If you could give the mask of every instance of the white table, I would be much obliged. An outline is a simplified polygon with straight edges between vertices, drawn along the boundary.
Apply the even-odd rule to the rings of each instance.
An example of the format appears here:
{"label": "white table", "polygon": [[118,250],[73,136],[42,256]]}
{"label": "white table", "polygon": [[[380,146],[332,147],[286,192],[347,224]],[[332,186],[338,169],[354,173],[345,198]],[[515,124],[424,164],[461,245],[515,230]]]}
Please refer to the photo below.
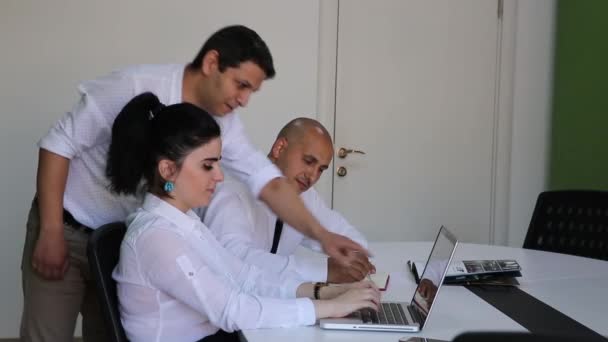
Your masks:
{"label": "white table", "polygon": [[[522,277],[518,278],[521,289],[590,328],[603,335],[608,335],[608,262],[574,256],[508,247],[471,244],[460,244],[453,258],[462,260],[471,259],[516,259],[522,267]],[[436,304],[423,330],[416,334],[385,332],[370,332],[332,331],[320,329],[318,325],[298,328],[245,330],[242,335],[250,342],[347,341],[396,341],[404,335],[450,340],[462,332],[476,330],[527,331],[523,327],[462,286],[444,286],[438,296]],[[416,286],[413,277],[406,267],[406,260],[426,260],[432,246],[431,242],[397,242],[393,243],[372,243],[370,249],[374,255],[374,262],[379,271],[391,272],[389,287],[383,296],[384,300],[410,301]]]}

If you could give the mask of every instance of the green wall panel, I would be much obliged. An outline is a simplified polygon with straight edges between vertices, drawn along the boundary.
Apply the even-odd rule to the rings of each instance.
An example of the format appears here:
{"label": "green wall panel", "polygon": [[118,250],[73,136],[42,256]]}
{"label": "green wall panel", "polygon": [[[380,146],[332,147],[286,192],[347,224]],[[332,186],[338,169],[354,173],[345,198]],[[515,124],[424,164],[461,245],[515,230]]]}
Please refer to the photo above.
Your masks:
{"label": "green wall panel", "polygon": [[549,188],[554,189],[579,188],[608,190],[608,0],[560,0],[558,4],[556,42],[551,153]]}

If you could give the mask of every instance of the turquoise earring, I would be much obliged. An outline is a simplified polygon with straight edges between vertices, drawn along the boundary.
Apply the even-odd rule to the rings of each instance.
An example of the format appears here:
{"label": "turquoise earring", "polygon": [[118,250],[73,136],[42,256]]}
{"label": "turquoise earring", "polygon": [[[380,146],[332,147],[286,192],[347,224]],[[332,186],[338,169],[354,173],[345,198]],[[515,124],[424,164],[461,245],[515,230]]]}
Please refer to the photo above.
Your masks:
{"label": "turquoise earring", "polygon": [[168,181],[164,183],[163,190],[167,193],[169,193],[173,191],[175,187],[174,183],[172,181]]}

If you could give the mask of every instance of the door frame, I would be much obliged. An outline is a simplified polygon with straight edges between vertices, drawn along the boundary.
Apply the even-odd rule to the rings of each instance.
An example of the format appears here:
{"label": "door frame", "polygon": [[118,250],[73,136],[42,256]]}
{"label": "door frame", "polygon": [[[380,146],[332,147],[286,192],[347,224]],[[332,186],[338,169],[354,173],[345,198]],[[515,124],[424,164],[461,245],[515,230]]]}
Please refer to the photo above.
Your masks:
{"label": "door frame", "polygon": [[[502,16],[497,22],[497,60],[495,96],[493,118],[491,184],[491,199],[489,217],[489,244],[507,245],[509,234],[509,206],[510,200],[511,158],[513,110],[513,93],[515,62],[515,42],[517,23],[517,0],[497,0],[497,8],[502,5]],[[337,67],[339,9],[340,0],[325,0],[320,2],[319,29],[319,48],[317,106],[317,119],[325,126],[335,139],[336,91]],[[335,157],[330,167],[331,172],[325,177],[321,178],[315,187],[323,198],[333,207],[333,183],[335,175]]]}

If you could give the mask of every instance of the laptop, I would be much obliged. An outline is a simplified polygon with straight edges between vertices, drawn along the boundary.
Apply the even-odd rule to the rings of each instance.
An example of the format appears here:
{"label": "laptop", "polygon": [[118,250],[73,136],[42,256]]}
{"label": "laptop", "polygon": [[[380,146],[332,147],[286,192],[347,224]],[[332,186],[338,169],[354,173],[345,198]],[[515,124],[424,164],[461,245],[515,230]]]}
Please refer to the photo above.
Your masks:
{"label": "laptop", "polygon": [[409,303],[401,302],[381,302],[380,310],[363,309],[343,318],[326,318],[319,321],[320,327],[324,329],[404,332],[418,332],[423,328],[431,312],[451,261],[458,242],[454,235],[442,226],[438,233],[418,285],[412,299]]}

